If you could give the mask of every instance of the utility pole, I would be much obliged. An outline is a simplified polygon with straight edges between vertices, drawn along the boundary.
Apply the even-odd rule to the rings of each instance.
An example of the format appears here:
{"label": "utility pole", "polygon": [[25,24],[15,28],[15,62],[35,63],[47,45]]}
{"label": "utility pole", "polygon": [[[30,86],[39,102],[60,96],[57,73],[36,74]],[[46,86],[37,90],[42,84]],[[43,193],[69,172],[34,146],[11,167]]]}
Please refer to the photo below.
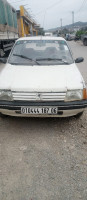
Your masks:
{"label": "utility pole", "polygon": [[62,32],[62,18],[60,19],[61,25],[61,34]]}
{"label": "utility pole", "polygon": [[72,11],[72,19],[73,29],[74,27],[74,11]]}

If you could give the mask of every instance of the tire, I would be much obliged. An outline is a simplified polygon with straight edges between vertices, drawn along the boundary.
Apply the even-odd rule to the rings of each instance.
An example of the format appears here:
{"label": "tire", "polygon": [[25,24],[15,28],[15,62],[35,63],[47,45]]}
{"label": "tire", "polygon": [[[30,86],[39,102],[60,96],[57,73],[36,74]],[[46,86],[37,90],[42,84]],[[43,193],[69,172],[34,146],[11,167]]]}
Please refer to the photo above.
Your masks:
{"label": "tire", "polygon": [[87,39],[84,39],[83,42],[84,46],[87,46]]}
{"label": "tire", "polygon": [[6,118],[8,116],[1,113],[0,114],[0,118]]}
{"label": "tire", "polygon": [[4,49],[0,49],[0,57],[4,57],[5,54],[3,50]]}
{"label": "tire", "polygon": [[83,111],[79,113],[75,116],[77,119],[79,118],[83,115]]}

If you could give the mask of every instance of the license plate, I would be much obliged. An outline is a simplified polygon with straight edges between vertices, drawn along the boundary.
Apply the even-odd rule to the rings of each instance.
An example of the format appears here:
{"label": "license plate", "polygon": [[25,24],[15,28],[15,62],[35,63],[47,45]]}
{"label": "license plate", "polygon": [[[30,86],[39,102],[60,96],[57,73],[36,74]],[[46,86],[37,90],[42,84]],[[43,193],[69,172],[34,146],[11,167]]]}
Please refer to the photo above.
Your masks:
{"label": "license plate", "polygon": [[51,114],[52,115],[57,114],[58,110],[58,108],[56,107],[21,107],[21,114],[35,114],[39,115],[40,114]]}

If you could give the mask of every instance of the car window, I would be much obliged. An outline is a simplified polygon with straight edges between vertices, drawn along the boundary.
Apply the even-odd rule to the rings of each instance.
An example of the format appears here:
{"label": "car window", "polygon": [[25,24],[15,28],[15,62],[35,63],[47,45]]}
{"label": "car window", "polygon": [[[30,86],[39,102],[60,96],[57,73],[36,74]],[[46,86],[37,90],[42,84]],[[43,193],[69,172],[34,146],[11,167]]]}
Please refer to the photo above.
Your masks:
{"label": "car window", "polygon": [[43,65],[56,65],[68,63],[69,64],[73,63],[73,60],[69,49],[67,45],[66,41],[62,40],[21,40],[17,41],[10,56],[8,60],[9,63],[15,64],[36,65],[37,65],[37,62],[34,61],[38,61],[38,64]]}

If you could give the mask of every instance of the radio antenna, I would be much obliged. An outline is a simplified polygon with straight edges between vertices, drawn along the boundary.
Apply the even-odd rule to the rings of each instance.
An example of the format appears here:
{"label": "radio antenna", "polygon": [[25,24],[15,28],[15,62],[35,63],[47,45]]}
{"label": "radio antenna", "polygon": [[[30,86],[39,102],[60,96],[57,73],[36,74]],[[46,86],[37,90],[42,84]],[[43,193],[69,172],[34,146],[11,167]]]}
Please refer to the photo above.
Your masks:
{"label": "radio antenna", "polygon": [[47,10],[45,10],[43,22],[43,29],[44,27],[46,15]]}

